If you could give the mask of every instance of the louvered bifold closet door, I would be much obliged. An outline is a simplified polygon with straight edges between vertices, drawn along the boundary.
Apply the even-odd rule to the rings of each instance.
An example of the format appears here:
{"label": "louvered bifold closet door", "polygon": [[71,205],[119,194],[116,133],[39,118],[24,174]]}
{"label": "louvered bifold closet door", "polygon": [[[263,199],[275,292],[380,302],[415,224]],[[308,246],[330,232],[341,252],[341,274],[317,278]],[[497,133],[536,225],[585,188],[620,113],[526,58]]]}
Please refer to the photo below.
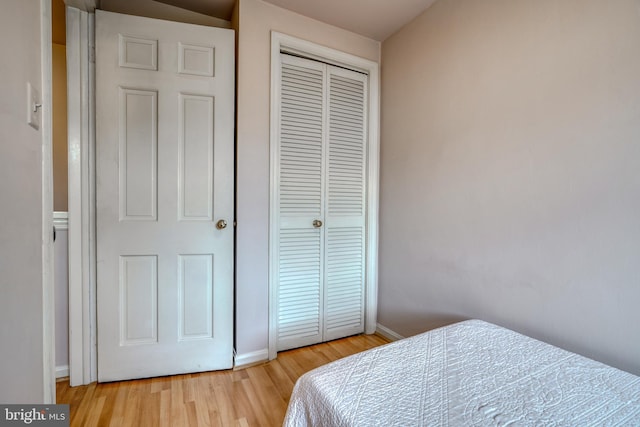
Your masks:
{"label": "louvered bifold closet door", "polygon": [[318,62],[281,53],[281,64],[277,177],[277,232],[276,253],[277,351],[289,349],[364,332],[366,177],[366,136],[367,75]]}
{"label": "louvered bifold closet door", "polygon": [[324,302],[322,292],[323,274],[322,267],[323,241],[322,228],[313,227],[314,220],[320,220],[324,214],[324,184],[325,92],[325,64],[281,54],[280,116],[279,137],[279,170],[277,174],[278,207],[277,260],[277,351],[308,345],[322,341]]}
{"label": "louvered bifold closet door", "polygon": [[325,307],[324,341],[330,340],[364,332],[365,246],[366,180],[366,104],[367,75],[329,65],[328,70],[328,130],[325,172],[327,183],[325,206],[325,254],[324,261],[325,283],[324,289]]}

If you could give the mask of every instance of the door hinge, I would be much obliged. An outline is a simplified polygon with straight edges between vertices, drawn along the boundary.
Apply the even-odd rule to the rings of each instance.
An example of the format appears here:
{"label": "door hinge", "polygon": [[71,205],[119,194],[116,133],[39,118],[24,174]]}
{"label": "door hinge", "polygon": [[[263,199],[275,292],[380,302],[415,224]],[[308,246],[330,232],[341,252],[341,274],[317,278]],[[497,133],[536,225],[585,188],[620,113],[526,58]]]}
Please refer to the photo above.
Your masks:
{"label": "door hinge", "polygon": [[89,62],[93,64],[95,64],[96,55],[95,50],[95,46],[90,46],[89,49]]}

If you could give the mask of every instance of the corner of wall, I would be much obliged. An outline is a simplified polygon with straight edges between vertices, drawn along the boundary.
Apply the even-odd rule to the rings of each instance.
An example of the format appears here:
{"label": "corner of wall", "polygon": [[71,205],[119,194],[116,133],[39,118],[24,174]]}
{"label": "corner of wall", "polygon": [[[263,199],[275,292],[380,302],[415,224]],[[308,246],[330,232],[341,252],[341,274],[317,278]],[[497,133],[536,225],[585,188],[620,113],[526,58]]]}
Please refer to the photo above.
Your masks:
{"label": "corner of wall", "polygon": [[376,329],[375,334],[379,335],[391,341],[397,341],[405,338],[405,337],[390,329],[378,323]]}

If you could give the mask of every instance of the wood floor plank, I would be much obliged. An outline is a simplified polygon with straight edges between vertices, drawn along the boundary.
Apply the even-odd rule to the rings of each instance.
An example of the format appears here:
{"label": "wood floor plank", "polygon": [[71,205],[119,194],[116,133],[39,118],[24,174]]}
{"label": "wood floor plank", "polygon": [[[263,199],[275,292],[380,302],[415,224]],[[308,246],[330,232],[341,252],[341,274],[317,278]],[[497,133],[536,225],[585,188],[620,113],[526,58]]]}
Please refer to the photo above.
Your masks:
{"label": "wood floor plank", "polygon": [[213,397],[208,386],[208,382],[205,375],[200,375],[193,379],[194,393],[194,400],[198,422],[198,426],[212,426],[208,402],[213,399]]}
{"label": "wood floor plank", "polygon": [[[231,425],[229,423],[233,424],[232,421],[236,419],[228,394],[224,385],[216,385],[214,389],[214,395],[215,399],[213,403],[218,416],[218,424],[221,426]],[[211,408],[210,411],[211,414]]]}
{"label": "wood floor plank", "polygon": [[100,396],[95,399],[95,403],[94,410],[89,413],[84,425],[89,426],[98,426],[101,414],[106,400],[106,396]]}
{"label": "wood floor plank", "polygon": [[70,387],[68,380],[56,382],[57,402],[70,404],[70,426],[238,426],[242,427],[267,426],[281,426],[289,399],[296,380],[307,371],[340,358],[387,343],[385,338],[374,335],[361,335],[279,353],[276,360],[243,369],[192,374],[100,384],[94,383],[87,386]]}
{"label": "wood floor plank", "polygon": [[[113,427],[120,426],[124,424],[124,410],[127,397],[128,393],[127,383],[117,383],[119,387],[118,386],[116,397],[114,402],[112,415],[110,420],[109,425]],[[70,425],[74,425],[73,420]],[[71,410],[73,413],[73,406]]]}
{"label": "wood floor plank", "polygon": [[242,384],[242,379],[233,381],[228,390],[228,392],[231,398],[232,405],[235,411],[237,419],[244,419],[252,425],[257,425],[258,421],[251,403]]}
{"label": "wood floor plank", "polygon": [[288,400],[281,397],[271,379],[266,372],[265,368],[262,366],[255,369],[248,370],[248,372],[251,384],[257,385],[255,394],[261,405],[267,417],[268,423],[270,425],[277,424],[279,420],[282,420],[285,414],[282,410],[286,405]]}
{"label": "wood floor plank", "polygon": [[295,384],[286,373],[283,369],[277,358],[263,367],[266,373],[274,385],[280,396],[285,402],[288,402],[294,385]]}
{"label": "wood floor plank", "polygon": [[163,389],[160,393],[159,427],[169,427],[173,425],[171,418],[171,389]]}
{"label": "wood floor plank", "polygon": [[141,400],[142,401],[141,414],[141,426],[158,426],[160,423],[159,415],[160,417],[160,408],[161,402],[160,397],[160,393],[150,393],[150,388],[145,388],[144,393]]}
{"label": "wood floor plank", "polygon": [[108,384],[104,384],[104,387],[100,387],[100,391],[101,397],[104,397],[105,401],[101,412],[98,421],[98,425],[109,425],[110,420],[112,419],[116,401],[117,401],[117,395],[119,391],[119,383],[110,383]]}
{"label": "wood floor plank", "polygon": [[77,394],[76,402],[80,400],[78,404],[78,415],[75,421],[72,413],[71,418],[71,422],[77,421],[78,425],[86,426],[86,419],[90,414],[92,409],[95,409],[98,400],[94,398],[94,394],[97,386],[96,383],[86,386],[86,390],[83,395]]}
{"label": "wood floor plank", "polygon": [[140,390],[138,384],[140,380],[133,380],[128,385],[128,392],[123,415],[123,426],[131,427],[138,426],[141,424],[140,416],[142,411],[141,402],[142,397],[140,394]]}

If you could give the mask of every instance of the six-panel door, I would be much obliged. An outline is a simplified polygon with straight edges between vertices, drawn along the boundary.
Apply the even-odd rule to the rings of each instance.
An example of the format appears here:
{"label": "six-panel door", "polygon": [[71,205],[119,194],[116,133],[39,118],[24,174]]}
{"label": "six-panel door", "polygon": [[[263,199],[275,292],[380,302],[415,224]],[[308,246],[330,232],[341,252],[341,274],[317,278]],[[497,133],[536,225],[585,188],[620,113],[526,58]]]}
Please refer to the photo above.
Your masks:
{"label": "six-panel door", "polygon": [[96,167],[98,374],[100,382],[230,368],[233,353],[233,228],[216,228],[219,219],[233,224],[234,31],[96,11]]}

